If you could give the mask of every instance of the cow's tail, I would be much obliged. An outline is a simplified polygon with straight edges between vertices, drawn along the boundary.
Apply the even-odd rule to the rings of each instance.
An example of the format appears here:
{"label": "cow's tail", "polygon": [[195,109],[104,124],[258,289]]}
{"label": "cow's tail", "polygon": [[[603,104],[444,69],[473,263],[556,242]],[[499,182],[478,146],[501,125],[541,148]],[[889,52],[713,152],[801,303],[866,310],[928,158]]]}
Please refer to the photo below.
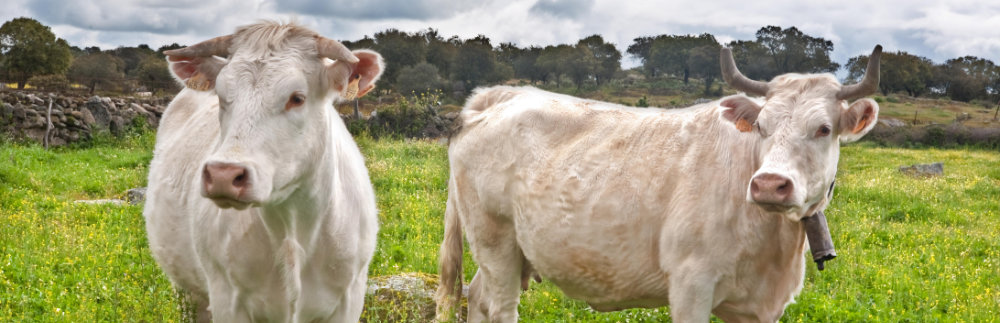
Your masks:
{"label": "cow's tail", "polygon": [[444,217],[444,238],[440,248],[439,261],[439,284],[435,299],[437,305],[436,316],[436,322],[460,321],[455,319],[459,309],[456,305],[461,304],[462,290],[463,236],[460,217],[456,208],[456,202],[457,188],[454,184],[454,175],[449,183],[449,194]]}
{"label": "cow's tail", "polygon": [[521,89],[508,86],[493,86],[495,87],[479,88],[475,89],[468,99],[457,119],[452,124],[449,134],[449,144],[455,136],[460,133],[463,128],[480,119],[477,116],[491,107],[508,100],[523,92]]}

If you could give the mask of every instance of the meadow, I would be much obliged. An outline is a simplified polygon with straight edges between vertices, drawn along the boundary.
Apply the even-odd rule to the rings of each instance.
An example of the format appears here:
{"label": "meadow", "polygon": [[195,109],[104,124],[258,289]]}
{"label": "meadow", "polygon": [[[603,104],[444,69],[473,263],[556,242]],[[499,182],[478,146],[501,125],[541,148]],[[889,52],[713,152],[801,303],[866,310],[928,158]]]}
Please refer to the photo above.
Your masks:
{"label": "meadow", "polygon": [[[843,148],[834,201],[827,213],[839,256],[820,273],[810,261],[804,287],[796,302],[788,307],[782,322],[1000,322],[1000,153],[995,151],[882,148],[863,143]],[[140,205],[93,205],[72,203],[81,199],[122,198],[127,189],[144,186],[153,143],[153,133],[140,131],[118,140],[99,140],[86,146],[46,150],[37,145],[0,142],[0,322],[175,322],[184,320],[187,307],[158,268],[147,247]],[[366,156],[378,200],[381,223],[377,252],[370,266],[370,277],[409,273],[436,274],[437,252],[441,236],[448,166],[445,147],[436,141],[359,138],[358,142]],[[583,303],[568,299],[550,283],[543,281],[522,294],[520,311],[523,322],[668,322],[669,309],[640,309],[597,314]],[[421,321],[420,315],[410,315],[418,304],[381,304],[368,299],[364,322],[388,321],[385,311],[395,312],[392,321]],[[946,172],[940,177],[916,178],[899,173],[897,166],[942,161]],[[466,282],[477,268],[467,253],[465,266]]]}

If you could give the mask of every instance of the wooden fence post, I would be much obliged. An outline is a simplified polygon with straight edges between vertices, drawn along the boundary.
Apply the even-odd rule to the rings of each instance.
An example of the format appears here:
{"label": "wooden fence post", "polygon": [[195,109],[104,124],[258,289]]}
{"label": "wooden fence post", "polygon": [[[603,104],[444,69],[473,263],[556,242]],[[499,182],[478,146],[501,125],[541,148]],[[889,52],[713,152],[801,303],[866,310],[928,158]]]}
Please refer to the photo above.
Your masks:
{"label": "wooden fence post", "polygon": [[46,130],[45,134],[43,138],[44,147],[46,150],[49,148],[50,134],[52,130],[53,126],[51,119],[53,103],[54,103],[54,98],[51,94],[49,97],[50,104],[49,102],[46,118]]}

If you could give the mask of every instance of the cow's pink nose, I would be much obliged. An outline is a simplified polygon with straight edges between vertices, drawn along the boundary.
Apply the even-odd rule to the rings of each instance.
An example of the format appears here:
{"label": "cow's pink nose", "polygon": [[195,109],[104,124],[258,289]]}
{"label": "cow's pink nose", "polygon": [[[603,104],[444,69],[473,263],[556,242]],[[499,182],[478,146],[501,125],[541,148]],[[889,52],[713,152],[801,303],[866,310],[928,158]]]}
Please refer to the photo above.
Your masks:
{"label": "cow's pink nose", "polygon": [[240,200],[251,185],[250,178],[246,167],[236,164],[228,163],[210,162],[205,165],[203,172],[203,188],[204,196],[210,198],[225,198],[235,200]]}
{"label": "cow's pink nose", "polygon": [[752,179],[750,186],[751,196],[755,202],[767,204],[788,204],[793,191],[793,185],[791,180],[781,175],[765,173],[757,176]]}

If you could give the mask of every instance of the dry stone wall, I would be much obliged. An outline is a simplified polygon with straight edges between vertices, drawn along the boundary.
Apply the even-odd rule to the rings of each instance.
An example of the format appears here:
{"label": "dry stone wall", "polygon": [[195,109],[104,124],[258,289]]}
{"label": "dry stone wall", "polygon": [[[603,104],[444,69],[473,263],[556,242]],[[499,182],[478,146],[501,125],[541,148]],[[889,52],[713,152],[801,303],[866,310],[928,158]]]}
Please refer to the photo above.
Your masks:
{"label": "dry stone wall", "polygon": [[0,91],[0,136],[14,140],[27,140],[43,142],[47,127],[46,119],[50,101],[52,105],[51,120],[53,127],[49,135],[49,144],[56,146],[87,139],[96,131],[103,129],[118,134],[135,122],[144,122],[152,128],[156,127],[163,112],[171,98],[108,97],[32,92],[8,91]]}

